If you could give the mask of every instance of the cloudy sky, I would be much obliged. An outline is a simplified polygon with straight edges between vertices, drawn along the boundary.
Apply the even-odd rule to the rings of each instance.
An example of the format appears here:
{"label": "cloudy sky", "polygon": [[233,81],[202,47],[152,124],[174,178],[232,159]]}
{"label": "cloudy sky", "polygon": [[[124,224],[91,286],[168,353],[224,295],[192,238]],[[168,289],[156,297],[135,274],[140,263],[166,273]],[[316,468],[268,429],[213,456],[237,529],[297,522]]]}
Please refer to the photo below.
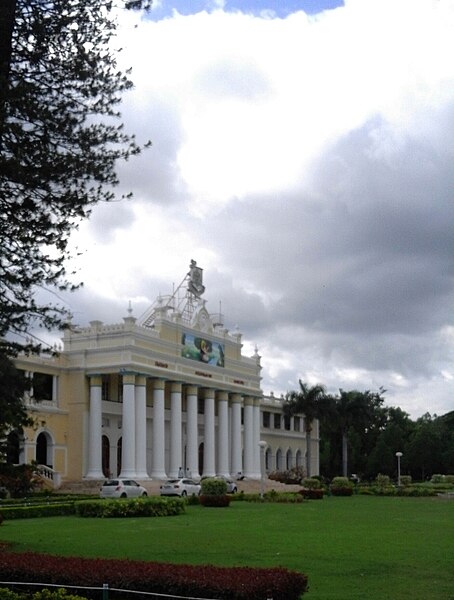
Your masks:
{"label": "cloudy sky", "polygon": [[126,95],[122,110],[125,126],[142,141],[152,139],[153,147],[137,159],[119,167],[123,190],[134,192],[133,200],[99,206],[74,238],[74,246],[85,252],[77,263],[85,288],[68,299],[76,323],[121,321],[130,300],[138,318],[160,293],[169,293],[183,279],[192,258],[203,268],[208,311],[217,312],[221,300],[227,328],[238,326],[244,334],[244,353],[252,355],[256,343],[263,358],[263,392],[284,393],[298,385],[298,380],[325,384],[329,390],[386,388],[387,404],[403,407],[414,419],[426,412],[441,414],[454,408],[454,6],[453,0],[295,0],[155,1],[153,11],[146,19],[130,14],[121,16],[122,61],[133,68],[134,91]]}

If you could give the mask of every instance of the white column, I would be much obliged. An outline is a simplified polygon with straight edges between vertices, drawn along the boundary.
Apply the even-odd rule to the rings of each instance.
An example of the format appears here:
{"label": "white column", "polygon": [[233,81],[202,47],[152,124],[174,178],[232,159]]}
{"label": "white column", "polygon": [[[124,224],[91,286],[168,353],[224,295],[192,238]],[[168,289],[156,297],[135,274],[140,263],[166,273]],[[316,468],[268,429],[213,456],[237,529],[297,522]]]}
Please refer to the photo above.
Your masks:
{"label": "white column", "polygon": [[229,446],[228,423],[228,393],[223,391],[218,393],[218,459],[217,474],[229,477]]}
{"label": "white column", "polygon": [[136,478],[136,452],[135,429],[136,425],[135,408],[135,375],[129,373],[123,375],[123,399],[122,422],[122,462],[120,478]]}
{"label": "white column", "polygon": [[245,404],[244,409],[244,476],[251,478],[255,478],[254,444],[255,440],[254,435],[254,416],[253,409],[254,399],[251,397],[246,397],[244,403]]}
{"label": "white column", "polygon": [[85,478],[98,479],[104,478],[102,470],[102,380],[101,376],[92,376],[90,379],[90,395],[89,418],[88,455],[88,471]]}
{"label": "white column", "polygon": [[243,472],[242,461],[241,429],[241,397],[238,393],[231,396],[232,409],[231,438],[231,472],[234,477]]}
{"label": "white column", "polygon": [[149,477],[147,471],[147,442],[146,435],[147,427],[146,404],[146,377],[142,376],[138,376],[136,379],[135,394],[135,412],[136,450],[136,477],[139,479],[148,479]]}
{"label": "white column", "polygon": [[59,378],[57,375],[53,375],[52,380],[52,401],[56,403],[58,403],[58,384]]}
{"label": "white column", "polygon": [[165,468],[165,396],[164,392],[166,383],[162,380],[154,380],[153,385],[153,411],[152,434],[152,462],[151,477],[158,479],[167,479]]}
{"label": "white column", "polygon": [[181,383],[173,382],[171,384],[171,412],[170,435],[170,457],[169,476],[173,478],[177,477],[182,466],[182,387]]}
{"label": "white column", "polygon": [[253,411],[254,443],[253,447],[254,453],[254,467],[256,479],[261,477],[261,469],[260,446],[259,447],[260,440],[260,435],[261,427],[260,416],[261,418],[260,409],[260,401],[259,397],[254,399]]}
{"label": "white column", "polygon": [[204,392],[205,403],[204,418],[204,445],[203,476],[213,476],[216,474],[215,467],[215,409],[214,390],[210,389],[205,389]]}
{"label": "white column", "polygon": [[188,386],[186,395],[187,411],[187,421],[186,425],[187,441],[186,463],[186,467],[189,471],[192,477],[197,479],[200,478],[198,460],[198,391],[197,386]]}

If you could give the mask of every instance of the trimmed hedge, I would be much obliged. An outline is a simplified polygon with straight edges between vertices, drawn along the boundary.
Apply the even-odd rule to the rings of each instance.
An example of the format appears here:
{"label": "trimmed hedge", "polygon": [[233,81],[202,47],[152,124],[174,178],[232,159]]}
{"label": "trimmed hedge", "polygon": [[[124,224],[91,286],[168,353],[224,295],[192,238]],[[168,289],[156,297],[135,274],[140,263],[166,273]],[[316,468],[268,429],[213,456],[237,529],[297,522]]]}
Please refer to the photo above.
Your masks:
{"label": "trimmed hedge", "polygon": [[304,489],[304,488],[297,493],[301,494],[305,499],[323,499],[324,491],[323,489]]}
{"label": "trimmed hedge", "polygon": [[[307,589],[307,575],[279,567],[275,568],[221,567],[210,566],[176,565],[148,562],[111,559],[93,559],[74,557],[60,557],[28,552],[24,553],[1,552],[0,557],[0,580],[22,581],[27,583],[40,582],[62,586],[69,585],[81,586],[81,592],[88,597],[99,598],[99,591],[82,590],[82,587],[100,587],[106,582],[110,588],[151,592],[157,594],[180,595],[216,598],[220,600],[262,600],[270,596],[275,600],[298,600]],[[147,596],[135,594],[135,598],[146,600]]]}
{"label": "trimmed hedge", "polygon": [[178,498],[145,497],[145,498],[107,500],[83,501],[76,502],[75,507],[76,514],[81,517],[113,518],[136,517],[148,517],[171,516],[182,514],[185,510],[186,503],[184,499]]}
{"label": "trimmed hedge", "polygon": [[277,492],[274,490],[265,493],[263,498],[257,493],[244,493],[243,491],[230,497],[231,501],[263,502],[272,503],[301,503],[305,500],[298,492]]}
{"label": "trimmed hedge", "polygon": [[1,507],[1,514],[5,520],[10,519],[36,518],[43,517],[72,515],[75,513],[74,502],[67,502],[63,503],[39,504],[17,506]]}
{"label": "trimmed hedge", "polygon": [[227,495],[205,495],[203,494],[198,497],[199,502],[202,506],[209,507],[229,507],[231,498]]}

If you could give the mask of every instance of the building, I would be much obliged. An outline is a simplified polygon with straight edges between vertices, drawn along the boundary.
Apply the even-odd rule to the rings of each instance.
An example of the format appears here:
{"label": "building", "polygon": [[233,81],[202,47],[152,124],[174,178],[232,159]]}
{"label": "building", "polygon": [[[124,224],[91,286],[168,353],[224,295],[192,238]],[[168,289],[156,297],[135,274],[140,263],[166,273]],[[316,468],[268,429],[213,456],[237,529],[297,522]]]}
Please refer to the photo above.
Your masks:
{"label": "building", "polygon": [[[261,451],[267,472],[305,464],[306,443],[302,415],[285,420],[282,411],[282,398],[264,397],[261,388],[261,358],[256,351],[252,358],[242,355],[242,335],[239,331],[230,332],[224,327],[222,314],[209,314],[203,296],[203,270],[192,260],[190,270],[174,294],[160,297],[140,319],[133,317],[131,307],[122,323],[110,325],[94,320],[85,329],[70,325],[64,333],[63,346],[55,356],[19,357],[15,363],[32,377],[32,389],[26,403],[35,420],[35,427],[26,429],[22,437],[10,433],[10,459],[14,462],[35,462],[47,467],[46,472],[56,483],[117,476],[142,480],[174,477],[183,472],[197,477],[204,475],[241,475],[258,480],[261,475]],[[312,473],[318,473],[318,423],[312,435]]]}

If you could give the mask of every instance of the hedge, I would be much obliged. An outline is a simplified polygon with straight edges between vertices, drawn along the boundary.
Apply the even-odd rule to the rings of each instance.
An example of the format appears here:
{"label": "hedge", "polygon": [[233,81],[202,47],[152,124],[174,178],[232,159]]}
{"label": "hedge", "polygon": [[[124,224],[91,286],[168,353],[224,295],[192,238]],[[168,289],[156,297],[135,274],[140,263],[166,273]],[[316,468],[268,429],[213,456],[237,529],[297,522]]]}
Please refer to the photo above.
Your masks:
{"label": "hedge", "polygon": [[75,507],[76,514],[81,517],[115,518],[132,517],[147,517],[170,516],[179,515],[185,511],[185,499],[177,498],[145,497],[133,499],[96,501],[82,501],[76,502]]}
{"label": "hedge", "polygon": [[[99,591],[81,589],[87,587],[100,587],[106,583],[110,589],[132,590],[161,594],[217,598],[221,600],[262,600],[270,596],[275,600],[298,600],[307,589],[307,575],[280,567],[272,568],[226,567],[183,565],[176,565],[148,562],[113,559],[94,559],[74,557],[60,557],[28,552],[24,553],[2,552],[0,556],[0,581],[19,581],[27,583],[43,582],[47,584],[79,586],[75,593],[80,592],[90,598],[99,597]],[[134,594],[137,599],[148,600],[149,596]]]}
{"label": "hedge", "polygon": [[36,592],[32,594],[26,594],[18,592],[14,592],[6,588],[0,588],[0,600],[86,600],[86,597],[71,594],[64,589],[59,589],[52,591],[45,589]]}
{"label": "hedge", "polygon": [[63,516],[72,515],[75,513],[74,502],[66,502],[64,503],[39,504],[4,507],[0,507],[0,513],[4,519],[15,519],[32,518],[56,516]]}

